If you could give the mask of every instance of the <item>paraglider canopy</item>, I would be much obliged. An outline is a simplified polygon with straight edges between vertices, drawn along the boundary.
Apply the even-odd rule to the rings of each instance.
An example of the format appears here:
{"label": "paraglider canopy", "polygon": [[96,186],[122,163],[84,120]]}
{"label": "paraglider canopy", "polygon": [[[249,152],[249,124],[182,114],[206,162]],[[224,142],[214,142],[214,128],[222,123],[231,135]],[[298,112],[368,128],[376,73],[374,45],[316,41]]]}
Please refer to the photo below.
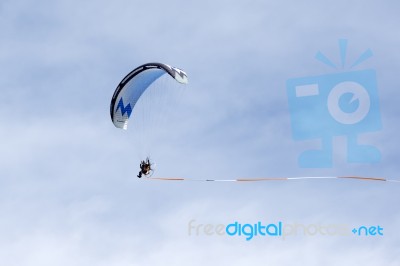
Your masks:
{"label": "paraglider canopy", "polygon": [[167,73],[179,83],[188,84],[188,79],[186,73],[180,69],[161,63],[148,63],[138,67],[129,73],[118,85],[113,95],[110,106],[110,113],[112,121],[117,128],[127,129],[128,121],[134,110],[134,106],[146,89],[155,81],[163,75]]}

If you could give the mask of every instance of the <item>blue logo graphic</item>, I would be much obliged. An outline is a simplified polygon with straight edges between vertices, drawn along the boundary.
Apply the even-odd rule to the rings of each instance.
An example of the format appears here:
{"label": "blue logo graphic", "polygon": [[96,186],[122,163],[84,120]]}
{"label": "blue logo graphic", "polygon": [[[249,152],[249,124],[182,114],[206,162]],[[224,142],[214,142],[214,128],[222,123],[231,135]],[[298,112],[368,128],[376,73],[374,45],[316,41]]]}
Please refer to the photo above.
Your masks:
{"label": "blue logo graphic", "polygon": [[[368,70],[351,71],[289,79],[286,84],[291,118],[292,134],[294,139],[298,141],[302,140],[321,139],[321,149],[304,151],[298,158],[299,166],[306,168],[324,168],[332,167],[333,137],[338,136],[347,136],[347,163],[372,163],[379,162],[381,158],[380,152],[376,147],[369,145],[362,145],[357,142],[357,135],[363,133],[377,131],[382,128],[379,107],[379,102],[375,69],[366,69]],[[339,40],[342,68],[344,68],[347,49],[347,40]],[[350,66],[350,70],[372,56],[372,52],[368,49]],[[331,67],[338,69],[336,65],[320,52],[316,53],[316,59]]]}
{"label": "blue logo graphic", "polygon": [[123,102],[123,100],[121,97],[120,100],[117,106],[116,112],[120,109],[121,109],[122,117],[126,112],[128,116],[128,118],[129,118],[132,112],[132,109],[130,103],[129,104],[125,106]]}

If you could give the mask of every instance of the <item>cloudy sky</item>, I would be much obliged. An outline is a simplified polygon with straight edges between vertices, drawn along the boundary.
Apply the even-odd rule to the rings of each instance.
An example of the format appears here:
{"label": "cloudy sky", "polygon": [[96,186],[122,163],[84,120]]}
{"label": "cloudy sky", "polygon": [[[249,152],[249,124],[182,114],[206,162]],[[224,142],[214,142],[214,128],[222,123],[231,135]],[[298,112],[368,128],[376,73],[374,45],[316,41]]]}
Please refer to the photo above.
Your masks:
{"label": "cloudy sky", "polygon": [[[399,4],[394,1],[222,1],[132,1],[2,0],[0,4],[0,120],[0,260],[5,265],[254,265],[399,265],[400,231],[399,184],[387,182],[366,182],[354,180],[302,180],[286,182],[244,183],[202,182],[164,182],[137,179],[140,144],[133,129],[126,131],[116,129],[110,120],[109,104],[116,85],[133,68],[146,62],[162,62],[182,68],[189,74],[189,84],[162,124],[150,128],[152,153],[157,162],[156,176],[167,177],[179,176],[193,179],[357,175],[399,179],[398,152],[399,75],[400,65]],[[340,66],[339,39],[348,39],[347,62],[352,62],[367,49],[372,49],[373,56],[352,70],[375,69],[383,130],[359,135],[360,142],[374,145],[381,151],[382,161],[374,164],[351,164],[346,161],[346,138],[342,136],[333,138],[334,161],[332,169],[306,169],[298,167],[297,158],[302,151],[320,146],[319,140],[293,141],[285,82],[291,78],[323,75],[349,71],[347,67],[335,70],[314,59],[319,50]],[[255,223],[259,221],[265,224],[280,222],[310,229],[319,227],[346,228],[346,235],[309,235],[300,230],[285,238],[260,236],[248,241],[243,236],[207,235],[202,230],[206,224]],[[362,226],[381,226],[384,235],[355,236],[350,230]]]}

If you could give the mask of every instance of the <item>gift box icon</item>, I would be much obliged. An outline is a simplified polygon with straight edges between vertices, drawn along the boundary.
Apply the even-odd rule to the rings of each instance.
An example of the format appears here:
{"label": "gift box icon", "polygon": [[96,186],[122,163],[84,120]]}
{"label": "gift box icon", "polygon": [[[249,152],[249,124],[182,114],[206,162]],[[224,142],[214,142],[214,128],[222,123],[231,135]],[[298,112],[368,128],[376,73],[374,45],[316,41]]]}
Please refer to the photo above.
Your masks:
{"label": "gift box icon", "polygon": [[[321,139],[321,149],[304,151],[299,157],[299,167],[332,167],[333,151],[332,141],[334,136],[347,136],[347,161],[351,163],[371,163],[380,161],[381,156],[380,152],[376,147],[369,145],[360,145],[357,141],[357,136],[363,133],[377,131],[382,128],[379,107],[379,101],[375,69],[342,72],[323,75],[295,78],[287,80],[287,91],[293,139],[297,141],[315,139]],[[343,61],[347,42],[340,40],[339,42]],[[334,65],[320,53],[316,57],[328,65]],[[361,62],[371,55],[369,49],[357,60]]]}

